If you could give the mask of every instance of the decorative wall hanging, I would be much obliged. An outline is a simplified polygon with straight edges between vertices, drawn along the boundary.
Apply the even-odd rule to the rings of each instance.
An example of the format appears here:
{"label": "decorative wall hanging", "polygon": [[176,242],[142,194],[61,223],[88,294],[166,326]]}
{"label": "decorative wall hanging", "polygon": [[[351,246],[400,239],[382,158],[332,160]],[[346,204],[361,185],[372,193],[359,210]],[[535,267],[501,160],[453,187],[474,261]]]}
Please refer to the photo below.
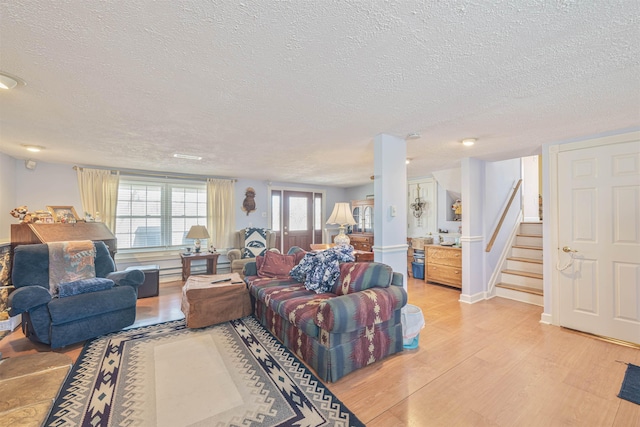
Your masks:
{"label": "decorative wall hanging", "polygon": [[453,204],[451,208],[454,212],[454,221],[461,221],[462,209],[462,204],[460,199],[456,199],[455,203]]}
{"label": "decorative wall hanging", "polygon": [[420,218],[424,212],[424,209],[427,203],[423,201],[420,196],[420,186],[421,185],[417,184],[417,193],[418,197],[416,198],[414,203],[411,203],[410,208],[411,206],[412,213],[415,218],[420,219]]}
{"label": "decorative wall hanging", "polygon": [[255,211],[256,209],[255,195],[256,195],[255,191],[252,187],[248,187],[246,190],[245,194],[245,198],[242,204],[242,210],[247,213],[245,214],[248,216],[250,212]]}

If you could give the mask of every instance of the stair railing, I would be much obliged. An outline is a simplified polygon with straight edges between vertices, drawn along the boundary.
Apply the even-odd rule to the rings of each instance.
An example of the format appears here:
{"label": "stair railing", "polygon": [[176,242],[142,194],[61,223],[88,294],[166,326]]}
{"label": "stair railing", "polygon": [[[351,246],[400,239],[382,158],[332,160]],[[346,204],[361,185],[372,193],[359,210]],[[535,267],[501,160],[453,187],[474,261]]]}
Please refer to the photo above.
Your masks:
{"label": "stair railing", "polygon": [[496,239],[505,219],[507,214],[509,211],[513,201],[522,183],[522,179],[519,179],[502,214],[500,219],[485,250],[487,252],[491,251]]}

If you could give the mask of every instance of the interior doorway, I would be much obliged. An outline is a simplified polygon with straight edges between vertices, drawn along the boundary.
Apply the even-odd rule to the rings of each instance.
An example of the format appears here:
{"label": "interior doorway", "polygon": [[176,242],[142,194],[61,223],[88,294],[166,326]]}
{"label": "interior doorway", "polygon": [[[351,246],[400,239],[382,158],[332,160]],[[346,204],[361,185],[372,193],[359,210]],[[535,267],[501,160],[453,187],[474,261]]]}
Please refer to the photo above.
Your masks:
{"label": "interior doorway", "polygon": [[322,243],[322,227],[324,215],[324,192],[309,191],[305,190],[271,188],[269,197],[270,209],[270,227],[276,234],[276,247],[283,253],[287,253],[292,246],[297,246],[305,250],[310,250],[310,245],[314,243]]}
{"label": "interior doorway", "polygon": [[569,328],[630,342],[640,345],[640,140],[637,135],[631,140],[622,138],[619,142],[612,138],[610,142],[587,141],[561,147],[557,157],[558,203],[557,253],[554,261],[557,272],[557,290],[559,298],[559,324]]}

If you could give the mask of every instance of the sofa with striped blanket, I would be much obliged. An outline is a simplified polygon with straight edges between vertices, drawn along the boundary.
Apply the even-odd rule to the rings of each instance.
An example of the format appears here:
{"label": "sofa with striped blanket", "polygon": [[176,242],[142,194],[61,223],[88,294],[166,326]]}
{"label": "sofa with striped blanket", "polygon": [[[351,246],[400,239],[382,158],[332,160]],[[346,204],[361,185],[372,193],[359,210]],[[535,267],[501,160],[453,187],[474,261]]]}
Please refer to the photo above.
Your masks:
{"label": "sofa with striped blanket", "polygon": [[[407,295],[402,286],[403,278],[401,274],[393,272],[390,267],[382,263],[344,262],[339,265],[340,275],[329,292],[319,293],[309,290],[301,283],[289,276],[278,274],[266,277],[258,271],[256,262],[246,264],[244,273],[254,307],[254,315],[264,326],[300,358],[313,368],[322,380],[332,382],[355,370],[380,360],[403,349],[403,337],[401,321],[401,309],[407,302]],[[301,252],[300,248],[292,248],[289,255]]]}

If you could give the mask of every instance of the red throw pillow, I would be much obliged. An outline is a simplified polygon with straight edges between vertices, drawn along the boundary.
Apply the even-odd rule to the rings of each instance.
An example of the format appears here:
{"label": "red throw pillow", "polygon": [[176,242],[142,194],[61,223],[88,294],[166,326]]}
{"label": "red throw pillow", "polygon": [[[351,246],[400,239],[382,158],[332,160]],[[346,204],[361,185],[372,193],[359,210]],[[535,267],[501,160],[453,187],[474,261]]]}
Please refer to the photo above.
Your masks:
{"label": "red throw pillow", "polygon": [[294,265],[298,265],[302,259],[303,259],[307,252],[307,251],[302,250],[293,254],[294,258],[295,256]]}
{"label": "red throw pillow", "polygon": [[278,278],[285,278],[289,277],[289,273],[295,264],[295,255],[285,255],[270,251],[266,251],[262,264],[259,268],[257,262],[256,264],[259,277]]}
{"label": "red throw pillow", "polygon": [[260,255],[259,254],[256,258],[256,270],[258,273],[261,269],[264,261],[264,256]]}

